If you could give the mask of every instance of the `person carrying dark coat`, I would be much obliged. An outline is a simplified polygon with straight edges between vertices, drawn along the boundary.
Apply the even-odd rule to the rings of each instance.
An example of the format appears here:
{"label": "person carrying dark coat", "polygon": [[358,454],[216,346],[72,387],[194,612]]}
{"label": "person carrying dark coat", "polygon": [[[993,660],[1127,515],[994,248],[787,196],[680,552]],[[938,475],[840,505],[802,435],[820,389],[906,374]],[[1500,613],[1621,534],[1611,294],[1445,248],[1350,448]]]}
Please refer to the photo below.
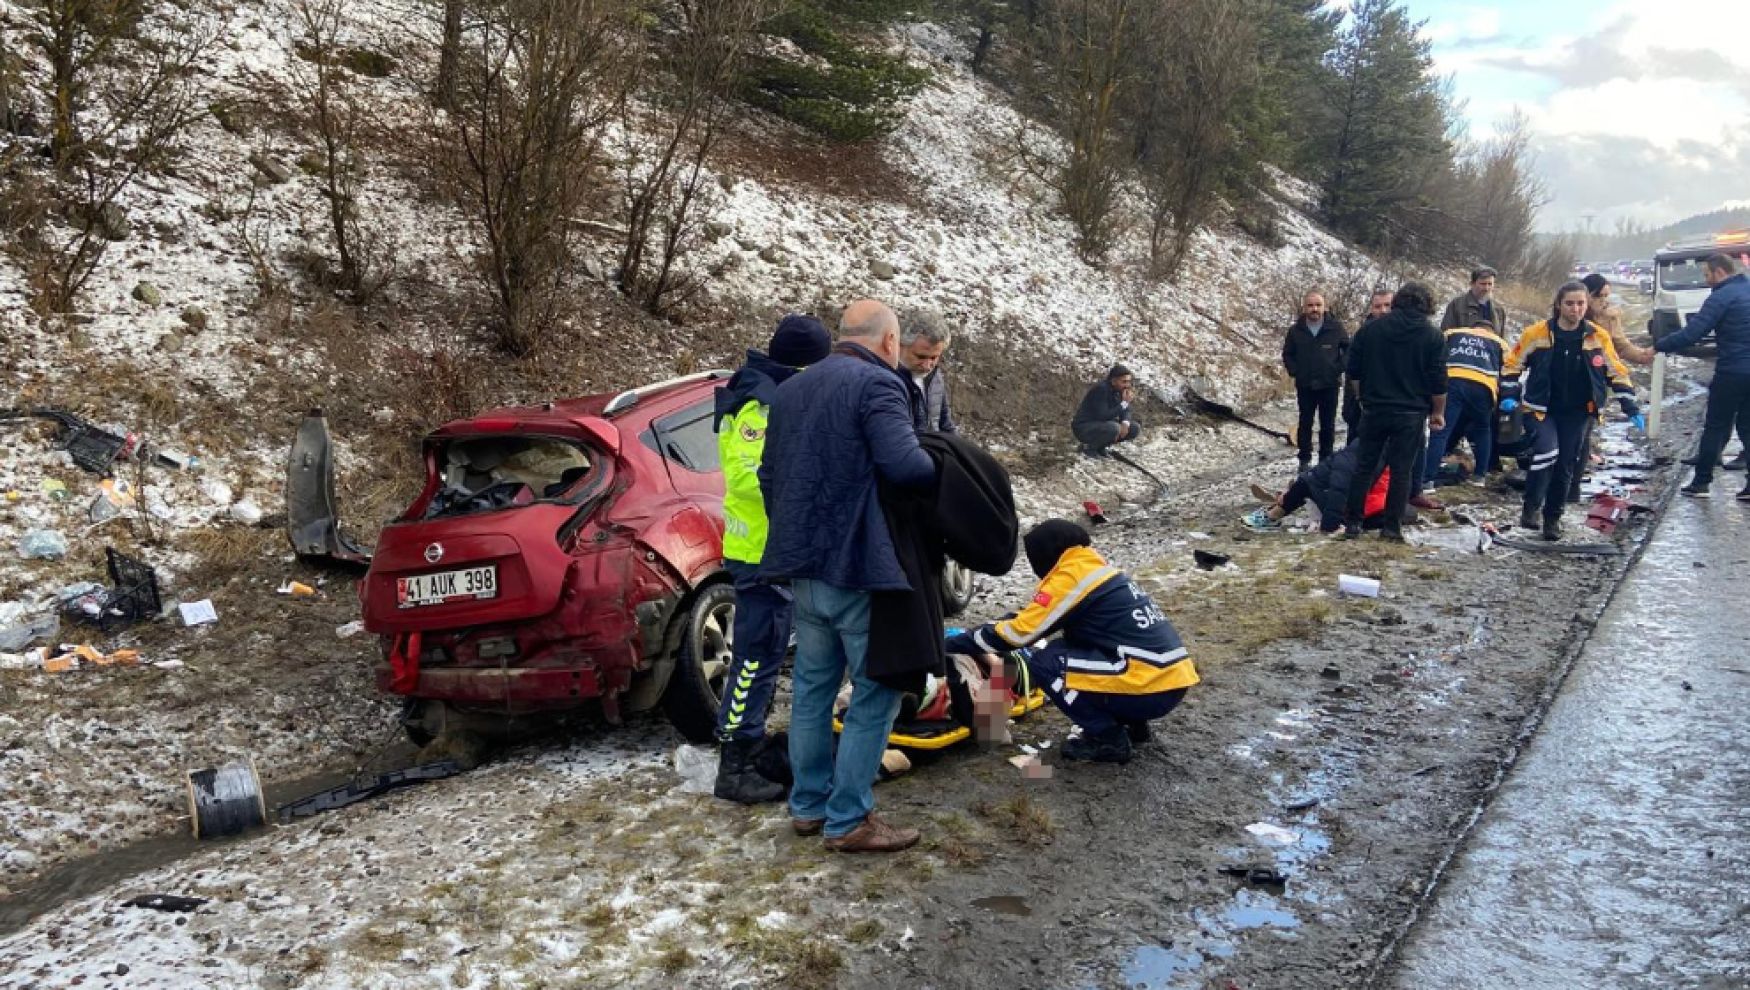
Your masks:
{"label": "person carrying dark coat", "polygon": [[[1169,714],[1200,677],[1172,623],[1141,587],[1092,548],[1089,533],[1070,521],[1052,518],[1028,531],[1023,542],[1029,564],[1040,580],[1026,604],[1012,616],[947,638],[946,652],[968,654],[1019,652],[1035,682],[1082,731],[1060,749],[1065,759],[1120,763],[1129,762],[1133,746],[1150,738],[1149,722]],[[1026,649],[1060,632],[1062,637],[1046,646]]]}
{"label": "person carrying dark coat", "polygon": [[1352,385],[1358,388],[1362,409],[1357,476],[1349,489],[1345,514],[1344,536],[1352,538],[1360,535],[1365,497],[1384,466],[1393,472],[1380,533],[1383,539],[1402,541],[1401,524],[1412,488],[1415,461],[1424,448],[1424,423],[1440,430],[1444,425],[1447,379],[1444,341],[1430,321],[1434,298],[1426,286],[1412,282],[1404,284],[1393,296],[1391,313],[1364,325],[1351,344],[1347,370]]}
{"label": "person carrying dark coat", "polygon": [[1072,432],[1081,446],[1082,452],[1090,456],[1104,456],[1106,449],[1117,443],[1133,441],[1139,436],[1141,426],[1130,411],[1133,396],[1134,376],[1123,364],[1114,364],[1107,373],[1105,379],[1091,386],[1078,407],[1072,420]]}
{"label": "person carrying dark coat", "polygon": [[759,570],[769,529],[758,473],[763,456],[771,402],[780,385],[801,369],[824,359],[833,347],[830,333],[815,317],[791,314],[780,322],[765,353],[749,349],[745,363],[715,394],[714,420],[725,487],[723,557],[736,591],[732,659],[719,709],[717,735],[721,745],[714,796],[744,804],[778,800],[786,789],[760,776],[753,766],[754,755],[765,735],[767,717],[788,646],[792,625],[792,600],[789,587],[760,579]]}
{"label": "person carrying dark coat", "polygon": [[1283,366],[1295,383],[1299,414],[1297,436],[1301,469],[1305,470],[1312,460],[1312,433],[1315,416],[1318,421],[1318,454],[1321,461],[1330,456],[1334,447],[1335,425],[1342,388],[1350,337],[1340,320],[1327,311],[1323,294],[1315,291],[1305,294],[1300,315],[1285,334],[1282,355]]}
{"label": "person carrying dark coat", "polygon": [[938,484],[924,490],[882,485],[882,502],[899,560],[913,590],[873,592],[866,669],[869,679],[908,694],[922,695],[927,674],[946,674],[940,631],[943,625],[942,566],[945,556],[973,570],[990,575],[1004,575],[1013,565],[1019,528],[1009,476],[1001,464],[983,450],[957,435],[938,432],[920,435],[920,444],[937,466]]}
{"label": "person carrying dark coat", "polygon": [[[879,483],[925,491],[936,483],[936,467],[915,434],[907,386],[896,369],[900,352],[898,320],[888,307],[869,299],[848,305],[840,322],[840,342],[829,357],[779,386],[773,400],[760,478],[770,525],[760,576],[792,583],[797,625],[789,751],[794,781],[789,795],[793,830],[799,835],[823,834],[829,851],[893,853],[917,843],[918,831],[894,826],[873,815],[873,786],[902,694],[868,677],[872,592],[915,591],[900,563],[878,491]],[[837,693],[847,674],[855,687],[834,755],[833,709]]]}

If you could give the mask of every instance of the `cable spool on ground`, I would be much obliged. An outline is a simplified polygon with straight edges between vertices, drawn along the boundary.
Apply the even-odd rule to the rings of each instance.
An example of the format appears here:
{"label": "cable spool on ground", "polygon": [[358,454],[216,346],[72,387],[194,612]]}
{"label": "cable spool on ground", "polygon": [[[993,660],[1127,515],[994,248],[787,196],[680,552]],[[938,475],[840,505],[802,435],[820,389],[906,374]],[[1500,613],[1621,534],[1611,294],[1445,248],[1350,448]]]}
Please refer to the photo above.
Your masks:
{"label": "cable spool on ground", "polygon": [[265,803],[260,780],[251,758],[219,767],[188,771],[186,780],[191,826],[195,839],[225,837],[264,826],[267,822]]}

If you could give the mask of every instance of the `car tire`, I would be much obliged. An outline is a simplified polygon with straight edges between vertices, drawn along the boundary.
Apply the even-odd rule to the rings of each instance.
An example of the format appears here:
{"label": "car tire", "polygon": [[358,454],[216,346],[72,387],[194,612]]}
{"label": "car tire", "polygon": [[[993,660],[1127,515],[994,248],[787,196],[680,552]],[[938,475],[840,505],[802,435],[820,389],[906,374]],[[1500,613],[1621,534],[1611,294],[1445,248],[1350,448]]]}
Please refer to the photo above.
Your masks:
{"label": "car tire", "polygon": [[705,587],[694,599],[687,613],[673,672],[662,699],[663,708],[670,721],[685,738],[694,743],[705,744],[714,741],[721,694],[731,666],[736,595],[732,584],[720,582]]}
{"label": "car tire", "polygon": [[974,572],[955,561],[948,560],[944,569],[942,587],[942,599],[944,615],[950,617],[958,615],[968,607],[976,591],[976,580]]}

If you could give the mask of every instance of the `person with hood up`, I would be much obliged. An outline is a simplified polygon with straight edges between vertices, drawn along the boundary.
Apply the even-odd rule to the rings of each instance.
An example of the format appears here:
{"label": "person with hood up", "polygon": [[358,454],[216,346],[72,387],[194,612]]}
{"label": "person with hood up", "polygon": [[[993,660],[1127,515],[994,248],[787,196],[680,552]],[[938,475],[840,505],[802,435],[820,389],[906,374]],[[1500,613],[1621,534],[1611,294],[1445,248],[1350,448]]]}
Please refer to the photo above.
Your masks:
{"label": "person with hood up", "polygon": [[793,606],[789,588],[759,579],[758,569],[765,548],[768,522],[758,476],[763,455],[771,401],[779,385],[802,369],[825,359],[833,347],[830,332],[813,316],[791,314],[780,321],[765,353],[749,349],[744,365],[716,393],[714,420],[725,487],[723,556],[736,590],[732,664],[725,678],[717,731],[721,749],[714,793],[719,798],[746,804],[778,800],[787,788],[760,776],[754,767],[754,754],[765,736],[766,721],[790,637]]}
{"label": "person with hood up", "polygon": [[1587,288],[1580,282],[1568,282],[1557,291],[1551,317],[1526,328],[1504,362],[1503,383],[1524,378],[1521,401],[1536,423],[1520,524],[1525,529],[1537,529],[1541,508],[1542,538],[1553,542],[1561,538],[1560,519],[1574,473],[1581,469],[1588,424],[1601,414],[1607,398],[1614,393],[1625,415],[1645,429],[1626,367],[1619,360],[1607,333],[1585,319],[1588,302]]}
{"label": "person with hood up", "polygon": [[1384,539],[1402,542],[1401,524],[1412,493],[1417,455],[1425,450],[1424,423],[1439,431],[1445,427],[1447,376],[1444,339],[1430,321],[1434,300],[1428,287],[1409,281],[1394,294],[1390,313],[1365,324],[1351,343],[1347,370],[1351,387],[1357,390],[1362,409],[1357,472],[1348,492],[1344,521],[1345,538],[1360,536],[1365,498],[1383,467],[1389,467],[1392,475],[1379,535]]}
{"label": "person with hood up", "polygon": [[1350,336],[1339,318],[1328,312],[1323,293],[1311,290],[1303,298],[1300,315],[1286,332],[1282,352],[1282,364],[1295,383],[1299,414],[1297,432],[1299,465],[1303,472],[1312,463],[1312,433],[1315,416],[1318,420],[1318,457],[1321,462],[1330,457],[1334,447],[1335,427]]}
{"label": "person with hood up", "polygon": [[1072,420],[1072,432],[1081,446],[1082,452],[1090,456],[1104,456],[1106,449],[1118,443],[1136,440],[1140,432],[1140,424],[1131,413],[1134,383],[1133,373],[1122,364],[1113,364],[1102,381],[1091,386],[1078,407]]}
{"label": "person with hood up", "polygon": [[[1034,682],[1081,731],[1061,747],[1064,759],[1125,764],[1132,756],[1133,746],[1150,740],[1149,722],[1169,714],[1200,679],[1179,636],[1165,614],[1139,585],[1094,550],[1087,530],[1067,520],[1050,519],[1031,529],[1022,540],[1028,563],[1040,580],[1026,606],[1008,618],[947,637],[946,652],[973,655],[1019,651]],[[1060,632],[1062,636],[1047,646],[1026,649]]]}

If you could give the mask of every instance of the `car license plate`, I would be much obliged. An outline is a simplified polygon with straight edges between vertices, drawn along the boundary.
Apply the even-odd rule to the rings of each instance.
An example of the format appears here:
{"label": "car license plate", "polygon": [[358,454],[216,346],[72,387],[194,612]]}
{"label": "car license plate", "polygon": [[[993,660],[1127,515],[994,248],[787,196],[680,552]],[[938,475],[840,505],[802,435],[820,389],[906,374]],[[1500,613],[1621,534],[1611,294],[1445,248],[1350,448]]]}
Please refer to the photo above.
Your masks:
{"label": "car license plate", "polygon": [[442,604],[455,601],[489,599],[497,597],[496,565],[397,578],[397,604],[402,608]]}

